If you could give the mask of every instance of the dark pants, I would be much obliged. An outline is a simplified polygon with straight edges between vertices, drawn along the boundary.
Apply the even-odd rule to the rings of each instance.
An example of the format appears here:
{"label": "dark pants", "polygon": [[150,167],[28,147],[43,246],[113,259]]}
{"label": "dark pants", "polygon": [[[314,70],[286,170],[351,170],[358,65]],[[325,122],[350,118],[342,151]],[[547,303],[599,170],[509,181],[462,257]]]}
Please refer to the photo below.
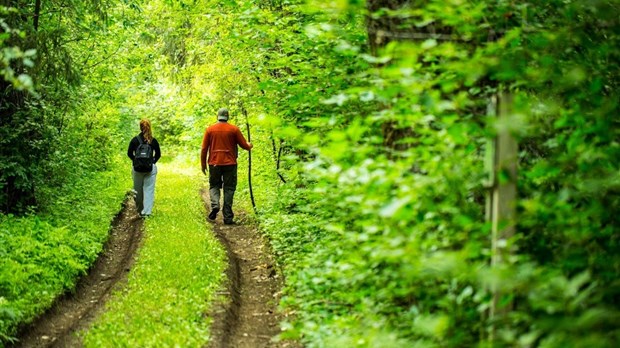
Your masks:
{"label": "dark pants", "polygon": [[223,186],[224,196],[223,213],[224,221],[232,221],[234,216],[232,208],[233,202],[233,198],[237,183],[237,165],[217,166],[209,165],[209,176],[211,209],[220,209],[220,190]]}

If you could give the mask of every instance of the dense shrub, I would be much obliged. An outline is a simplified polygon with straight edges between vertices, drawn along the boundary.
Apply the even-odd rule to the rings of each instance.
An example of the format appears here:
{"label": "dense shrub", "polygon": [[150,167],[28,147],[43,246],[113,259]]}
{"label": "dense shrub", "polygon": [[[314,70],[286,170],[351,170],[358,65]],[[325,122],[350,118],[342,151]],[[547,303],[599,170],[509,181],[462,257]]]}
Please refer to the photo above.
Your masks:
{"label": "dense shrub", "polygon": [[73,183],[72,188],[55,197],[54,203],[48,206],[50,213],[19,217],[11,215],[0,215],[0,287],[0,342],[9,342],[19,324],[27,323],[48,308],[58,296],[67,291],[72,290],[79,276],[84,274],[99,254],[107,238],[111,221],[121,208],[121,203],[129,183],[118,176],[123,173],[118,166],[113,165],[114,173],[110,172],[87,176]]}
{"label": "dense shrub", "polygon": [[[455,2],[453,7],[437,0],[412,3],[372,1],[381,9],[370,14],[378,24],[396,23],[386,45],[365,41],[359,34],[364,22],[355,20],[359,5],[312,11],[307,7],[290,6],[278,13],[305,21],[307,36],[292,36],[284,45],[275,40],[271,49],[281,52],[279,64],[287,66],[288,74],[265,81],[266,94],[277,100],[276,113],[286,115],[278,131],[297,152],[299,178],[294,189],[278,189],[272,213],[289,216],[266,217],[264,225],[285,260],[303,258],[288,269],[288,304],[298,310],[298,320],[291,328],[311,346],[506,346],[612,346],[618,339],[618,294],[617,221],[618,123],[613,116],[617,113],[618,2]],[[509,262],[497,267],[490,267],[491,239],[484,212],[486,143],[500,129],[508,128],[520,142],[518,185],[519,190],[517,234],[509,243],[515,250]],[[485,115],[488,99],[500,90],[511,91],[515,101],[509,123],[498,123]],[[488,315],[493,287],[503,294],[499,304],[513,303],[507,315],[491,319]],[[431,22],[443,36],[434,36],[426,31]]]}

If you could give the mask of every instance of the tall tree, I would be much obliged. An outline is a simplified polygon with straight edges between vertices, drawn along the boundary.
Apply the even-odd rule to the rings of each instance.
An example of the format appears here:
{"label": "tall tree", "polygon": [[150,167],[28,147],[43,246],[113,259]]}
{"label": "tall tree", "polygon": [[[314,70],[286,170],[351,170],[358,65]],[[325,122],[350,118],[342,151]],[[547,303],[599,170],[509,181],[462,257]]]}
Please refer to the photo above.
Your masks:
{"label": "tall tree", "polygon": [[[51,153],[56,150],[58,139],[66,122],[66,114],[70,114],[76,97],[75,88],[80,84],[81,68],[75,59],[82,53],[71,48],[71,42],[88,40],[89,32],[104,27],[96,24],[106,18],[101,9],[103,2],[97,1],[66,3],[62,1],[4,0],[2,5],[7,16],[4,21],[8,28],[17,28],[19,31],[9,32],[9,38],[2,42],[5,56],[9,53],[8,47],[16,48],[13,52],[29,52],[29,59],[13,59],[4,69],[12,74],[16,79],[6,78],[0,81],[0,144],[0,211],[18,213],[37,206],[37,188],[48,180],[47,176],[52,175],[47,164]],[[30,85],[24,83],[32,81],[31,90],[26,90]]]}

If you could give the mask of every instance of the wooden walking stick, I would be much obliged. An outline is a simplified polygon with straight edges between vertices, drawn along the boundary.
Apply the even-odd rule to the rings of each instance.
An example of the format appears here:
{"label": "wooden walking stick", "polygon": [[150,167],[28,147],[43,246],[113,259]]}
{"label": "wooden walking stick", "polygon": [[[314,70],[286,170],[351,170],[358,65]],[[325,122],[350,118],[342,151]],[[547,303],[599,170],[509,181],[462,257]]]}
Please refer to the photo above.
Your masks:
{"label": "wooden walking stick", "polygon": [[[253,193],[252,183],[251,179],[252,157],[252,152],[248,150],[248,178],[249,190],[252,204],[255,214],[258,214]],[[243,114],[245,117],[247,133],[247,138],[248,142],[251,142],[251,137],[249,120],[247,112],[242,102],[240,102],[239,105]]]}

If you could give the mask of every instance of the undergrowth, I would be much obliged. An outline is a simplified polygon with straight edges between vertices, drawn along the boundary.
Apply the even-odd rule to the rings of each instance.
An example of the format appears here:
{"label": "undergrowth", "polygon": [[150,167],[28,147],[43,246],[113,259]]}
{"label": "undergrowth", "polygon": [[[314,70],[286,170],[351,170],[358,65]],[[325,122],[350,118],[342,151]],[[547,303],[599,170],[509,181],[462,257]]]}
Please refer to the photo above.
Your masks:
{"label": "undergrowth", "polygon": [[111,220],[119,211],[128,184],[117,160],[112,171],[84,176],[70,187],[65,187],[57,192],[55,202],[49,206],[45,214],[18,217],[11,215],[0,215],[0,346],[13,340],[19,324],[31,322],[35,317],[51,306],[56,297],[74,288],[77,279],[84,274],[100,253],[107,238]]}

